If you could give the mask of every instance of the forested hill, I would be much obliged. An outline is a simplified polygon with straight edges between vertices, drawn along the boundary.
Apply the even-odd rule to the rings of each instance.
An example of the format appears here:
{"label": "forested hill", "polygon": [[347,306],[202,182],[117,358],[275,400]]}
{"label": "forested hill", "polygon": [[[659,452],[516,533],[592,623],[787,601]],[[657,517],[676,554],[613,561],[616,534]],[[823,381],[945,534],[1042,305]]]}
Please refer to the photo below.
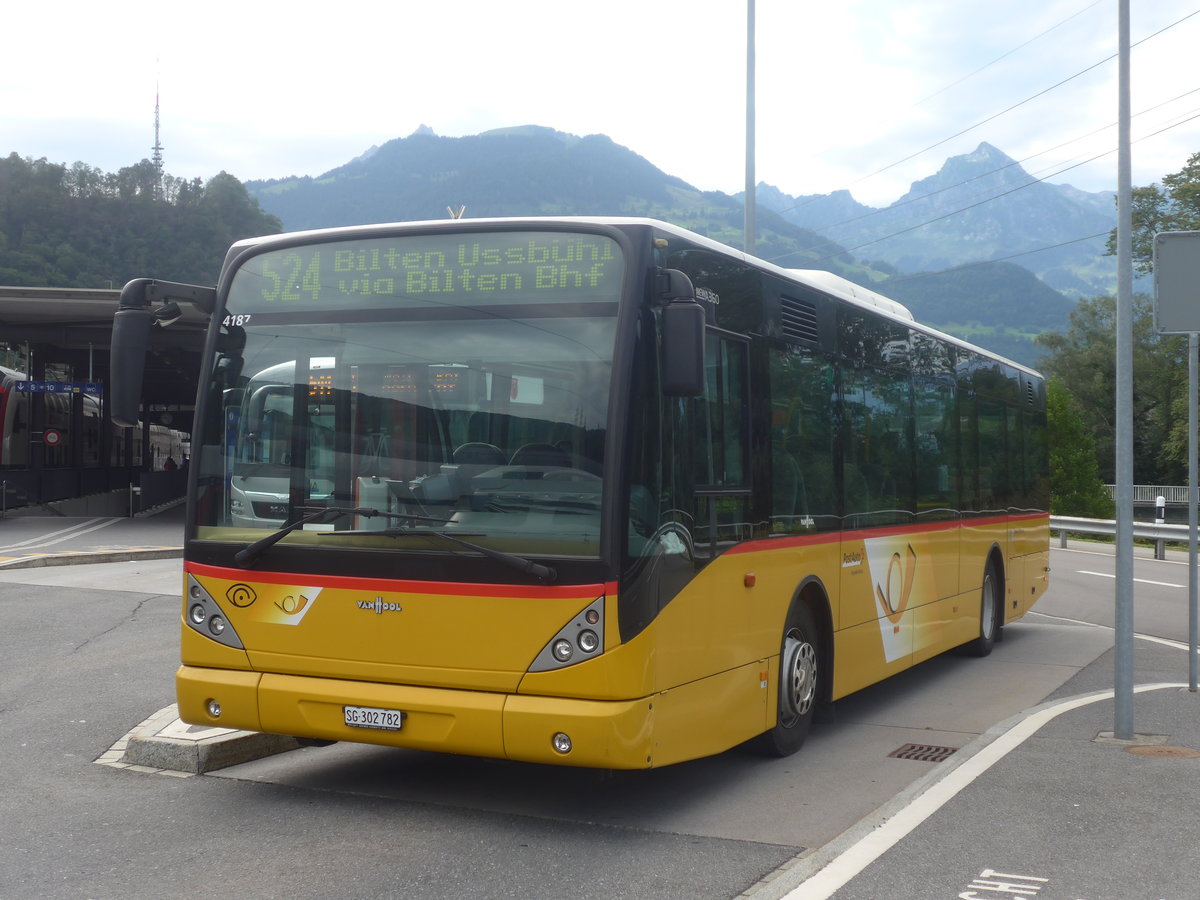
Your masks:
{"label": "forested hill", "polygon": [[71,166],[12,155],[0,159],[0,284],[84,288],[117,288],[133,277],[152,277],[205,284],[215,284],[225,252],[236,239],[283,230],[279,219],[262,211],[237,178],[223,172],[207,181],[162,177],[148,160],[109,174],[78,161]]}

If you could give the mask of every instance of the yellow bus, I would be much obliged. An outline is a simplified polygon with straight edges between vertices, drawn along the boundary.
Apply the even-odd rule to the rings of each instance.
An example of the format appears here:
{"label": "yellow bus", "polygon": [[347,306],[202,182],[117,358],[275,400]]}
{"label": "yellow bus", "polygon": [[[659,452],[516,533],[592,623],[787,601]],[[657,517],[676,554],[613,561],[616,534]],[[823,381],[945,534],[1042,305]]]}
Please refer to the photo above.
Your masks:
{"label": "yellow bus", "polygon": [[1044,382],[1037,373],[916,323],[903,306],[828,273],[783,269],[664,222],[622,218],[536,218],[439,221],[333,229],[248,239],[232,246],[215,289],[137,279],[126,286],[114,325],[113,402],[117,423],[135,417],[146,335],[164,301],[189,301],[212,314],[192,445],[177,700],[186,723],[563,765],[646,769],[718,753],[748,742],[779,756],[799,749],[819,708],[954,647],[983,655],[1048,586],[1047,468]]}

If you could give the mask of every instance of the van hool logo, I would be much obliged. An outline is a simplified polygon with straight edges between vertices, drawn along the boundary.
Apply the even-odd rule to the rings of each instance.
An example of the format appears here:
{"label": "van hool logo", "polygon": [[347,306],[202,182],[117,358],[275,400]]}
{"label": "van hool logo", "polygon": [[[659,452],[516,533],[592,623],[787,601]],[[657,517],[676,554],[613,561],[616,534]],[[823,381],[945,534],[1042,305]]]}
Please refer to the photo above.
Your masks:
{"label": "van hool logo", "polygon": [[402,606],[397,603],[385,602],[382,597],[376,597],[374,601],[366,601],[362,600],[356,601],[358,608],[365,610],[372,610],[377,614],[381,614],[385,612],[402,612]]}

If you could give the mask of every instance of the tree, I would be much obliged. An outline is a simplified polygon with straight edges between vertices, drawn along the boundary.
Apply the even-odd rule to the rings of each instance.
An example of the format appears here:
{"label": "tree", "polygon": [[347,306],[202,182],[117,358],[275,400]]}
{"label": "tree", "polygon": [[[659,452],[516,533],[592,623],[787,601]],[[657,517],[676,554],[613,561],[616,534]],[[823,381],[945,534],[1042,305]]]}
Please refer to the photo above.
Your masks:
{"label": "tree", "polygon": [[[1155,184],[1145,187],[1137,187],[1132,190],[1132,254],[1135,271],[1145,274],[1153,271],[1153,240],[1156,233],[1170,231],[1200,231],[1200,152],[1192,155],[1180,171],[1164,177],[1161,185]],[[1115,228],[1108,239],[1107,254],[1116,254],[1116,235]]]}
{"label": "tree", "polygon": [[1114,505],[1100,478],[1095,439],[1085,425],[1082,417],[1075,411],[1070,393],[1059,378],[1051,377],[1047,383],[1047,419],[1050,447],[1050,510],[1052,514],[1108,519],[1113,517]]}
{"label": "tree", "polygon": [[[1049,375],[1058,377],[1073,399],[1075,409],[1095,442],[1100,476],[1111,484],[1115,477],[1115,298],[1108,296],[1081,301],[1071,315],[1065,333],[1050,332],[1039,336],[1036,342],[1049,352],[1039,360],[1039,367]],[[1139,484],[1183,484],[1186,478],[1186,456],[1181,458],[1166,449],[1169,436],[1178,428],[1179,406],[1175,399],[1186,390],[1186,339],[1179,336],[1163,336],[1154,331],[1150,299],[1141,294],[1134,298],[1133,382],[1134,386],[1134,479]]]}
{"label": "tree", "polygon": [[0,158],[0,283],[31,286],[110,287],[140,276],[154,276],[176,281],[214,283],[227,248],[236,239],[281,231],[280,220],[263,212],[237,179],[223,172],[206,183],[163,175],[148,159],[110,174],[78,162],[70,167],[13,155]]}

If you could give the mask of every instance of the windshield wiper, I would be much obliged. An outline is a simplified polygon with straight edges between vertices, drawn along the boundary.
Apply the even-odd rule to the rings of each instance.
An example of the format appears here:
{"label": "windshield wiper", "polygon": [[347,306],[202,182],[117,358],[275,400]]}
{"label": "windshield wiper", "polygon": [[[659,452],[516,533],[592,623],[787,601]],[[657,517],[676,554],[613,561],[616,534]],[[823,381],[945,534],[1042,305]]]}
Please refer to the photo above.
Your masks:
{"label": "windshield wiper", "polygon": [[297,507],[302,510],[315,510],[315,511],[248,545],[234,555],[233,560],[239,566],[248,568],[263,551],[281,540],[289,534],[307,524],[329,524],[345,516],[356,515],[364,517],[385,516],[415,521],[443,524],[448,520],[408,514],[386,513],[375,509],[363,507]]}
{"label": "windshield wiper", "polygon": [[430,535],[438,537],[462,547],[479,553],[526,574],[533,576],[543,583],[556,581],[557,575],[555,568],[534,562],[518,555],[481,546],[445,532],[431,529],[427,530],[416,530],[400,528],[396,530],[401,534],[412,535]]}
{"label": "windshield wiper", "polygon": [[[364,517],[382,516],[390,519],[445,525],[449,520],[411,514],[387,512],[371,508],[333,507],[321,507],[315,512],[287,525],[275,532],[248,545],[234,555],[233,561],[241,567],[248,568],[260,553],[304,525],[313,523],[328,524],[346,515],[356,515]],[[558,577],[555,569],[517,555],[481,546],[444,532],[431,529],[418,531],[402,528],[372,534],[432,535],[478,553],[546,583],[553,582]]]}

